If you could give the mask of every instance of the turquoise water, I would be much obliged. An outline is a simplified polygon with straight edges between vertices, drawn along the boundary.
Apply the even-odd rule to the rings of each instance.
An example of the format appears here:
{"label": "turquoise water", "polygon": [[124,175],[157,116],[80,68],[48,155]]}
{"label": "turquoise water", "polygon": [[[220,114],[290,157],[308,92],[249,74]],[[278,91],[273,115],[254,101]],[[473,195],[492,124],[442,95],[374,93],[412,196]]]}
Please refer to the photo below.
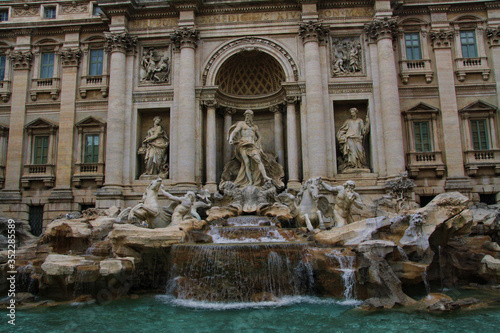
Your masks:
{"label": "turquoise water", "polygon": [[134,300],[117,300],[104,305],[90,304],[86,305],[78,304],[18,311],[14,330],[6,321],[5,311],[0,312],[4,319],[0,327],[0,332],[28,332],[32,333],[65,332],[77,333],[82,332],[210,332],[348,332],[395,332],[402,333],[404,329],[413,332],[498,332],[500,327],[500,309],[487,309],[437,315],[420,312],[407,313],[400,311],[387,311],[365,312],[355,309],[353,304],[331,299],[308,297],[296,297],[284,298],[278,303],[251,303],[219,304],[176,300],[172,297],[163,295],[141,297]]}

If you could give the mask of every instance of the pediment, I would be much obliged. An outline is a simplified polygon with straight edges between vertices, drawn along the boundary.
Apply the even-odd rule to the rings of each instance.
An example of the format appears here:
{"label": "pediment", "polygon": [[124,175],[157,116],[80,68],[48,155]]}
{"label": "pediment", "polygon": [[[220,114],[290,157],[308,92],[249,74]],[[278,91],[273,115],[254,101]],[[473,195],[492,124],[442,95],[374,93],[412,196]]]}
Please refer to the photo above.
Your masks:
{"label": "pediment", "polygon": [[483,112],[488,111],[486,112],[495,111],[499,108],[498,107],[489,103],[479,100],[475,102],[474,102],[459,110],[459,112]]}
{"label": "pediment", "polygon": [[415,113],[439,113],[439,109],[433,106],[423,102],[420,102],[420,103],[406,111],[404,113],[414,114]]}
{"label": "pediment", "polygon": [[103,127],[107,124],[106,123],[99,120],[99,119],[92,117],[94,116],[89,116],[78,122],[74,125],[78,128],[89,127]]}
{"label": "pediment", "polygon": [[26,129],[57,129],[58,127],[57,125],[45,119],[41,118],[37,118],[26,125],[25,126]]}

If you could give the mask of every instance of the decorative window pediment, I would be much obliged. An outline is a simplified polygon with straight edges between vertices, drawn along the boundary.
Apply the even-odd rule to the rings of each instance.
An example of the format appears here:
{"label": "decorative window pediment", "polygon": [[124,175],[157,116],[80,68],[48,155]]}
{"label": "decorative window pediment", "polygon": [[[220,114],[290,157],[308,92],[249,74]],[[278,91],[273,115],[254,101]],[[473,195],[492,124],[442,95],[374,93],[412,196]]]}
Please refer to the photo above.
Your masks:
{"label": "decorative window pediment", "polygon": [[101,92],[102,97],[107,97],[109,86],[109,54],[105,46],[105,40],[104,36],[93,36],[88,38],[82,42],[82,49],[83,53],[82,62],[81,80],[79,89],[81,98],[86,98],[89,91],[97,90]]}
{"label": "decorative window pediment", "polygon": [[412,177],[417,177],[424,171],[434,171],[437,177],[441,177],[444,175],[445,167],[438,139],[439,135],[438,116],[441,110],[429,104],[422,102],[403,112],[405,123],[406,137],[407,167]]}

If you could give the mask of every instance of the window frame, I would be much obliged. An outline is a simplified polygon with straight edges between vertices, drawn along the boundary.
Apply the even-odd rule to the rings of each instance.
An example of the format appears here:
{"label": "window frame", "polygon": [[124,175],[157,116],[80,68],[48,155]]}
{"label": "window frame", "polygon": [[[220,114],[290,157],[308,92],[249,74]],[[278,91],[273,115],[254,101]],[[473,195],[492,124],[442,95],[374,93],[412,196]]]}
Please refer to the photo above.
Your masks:
{"label": "window frame", "polygon": [[[474,151],[489,150],[491,145],[490,143],[490,139],[488,122],[488,118],[470,118],[469,121],[472,148]],[[481,134],[481,130],[479,127],[480,122],[483,126],[482,130],[485,132]],[[476,131],[477,138],[475,141],[475,129]]]}
{"label": "window frame", "polygon": [[[10,17],[10,8],[7,8],[3,7],[5,8],[0,7],[0,22],[5,22],[9,21]],[[1,19],[2,13],[6,13],[7,18],[3,20]]]}
{"label": "window frame", "polygon": [[[462,54],[462,58],[479,58],[478,41],[477,43],[476,29],[462,29],[459,31],[460,37],[460,46]],[[474,55],[472,57],[469,53],[471,49],[473,46],[472,50],[474,51]],[[470,43],[469,44],[468,39],[472,37],[474,42]],[[463,39],[466,38],[468,42],[464,44]],[[463,36],[463,34],[470,34],[468,33],[472,34],[469,36]],[[464,50],[466,50],[465,54]]]}
{"label": "window frame", "polygon": [[[43,165],[48,164],[49,149],[49,145],[50,137],[47,133],[42,135],[33,135],[32,160],[32,165]],[[38,154],[39,152],[40,150],[40,154]]]}
{"label": "window frame", "polygon": [[[88,75],[91,76],[101,76],[103,75],[104,67],[104,54],[105,56],[104,48],[91,48],[89,51],[88,62],[89,60],[88,69]],[[97,57],[99,58],[100,57],[100,61],[93,61],[93,53],[99,51],[100,51],[101,55]],[[100,64],[100,69],[100,73],[97,73],[99,71],[97,70],[99,67],[96,68],[96,72],[96,73],[94,73],[93,72],[93,65],[95,64]]]}
{"label": "window frame", "polygon": [[[55,52],[41,52],[40,59],[40,69],[39,78],[42,79],[50,79],[54,78],[55,61],[56,57]],[[45,63],[45,56],[52,56],[46,60],[50,60],[48,64]],[[44,69],[47,69],[47,73],[45,73]]]}
{"label": "window frame", "polygon": [[[404,33],[404,38],[406,55],[406,59],[409,60],[423,60],[422,51],[422,45],[420,36],[420,32],[416,32],[410,31]],[[415,35],[417,38],[418,45],[408,45],[408,41],[412,42],[412,44],[415,40],[412,38],[409,40],[406,38],[410,36],[414,37]],[[414,58],[414,50],[418,48],[418,58]],[[411,52],[408,51],[410,50]],[[410,57],[408,56],[411,55]]]}
{"label": "window frame", "polygon": [[[41,15],[42,13],[42,18],[45,19],[52,20],[57,18],[57,4],[50,4],[46,5],[42,5],[43,9]],[[47,15],[49,10],[53,10],[53,17],[48,17]]]}
{"label": "window frame", "polygon": [[[433,152],[433,141],[431,120],[412,120],[413,128],[413,143],[415,148],[415,152],[423,153],[428,152]],[[419,132],[417,135],[417,124],[421,125],[426,124],[427,136],[427,142],[424,142],[424,135],[421,130],[422,130],[422,126],[419,126]],[[426,145],[428,145],[428,149],[424,149]],[[416,139],[419,138],[419,140]]]}
{"label": "window frame", "polygon": [[[83,152],[83,163],[86,164],[92,164],[99,163],[99,162],[101,143],[100,137],[101,137],[100,133],[94,132],[88,132],[90,133],[86,133],[82,136],[84,137],[83,143],[84,147],[82,148]],[[88,140],[91,136],[92,138],[92,144],[88,145],[89,141]],[[89,147],[92,147],[92,152],[88,152]],[[97,146],[95,143],[95,139],[97,139]],[[89,156],[91,160],[88,159]]]}
{"label": "window frame", "polygon": [[[4,81],[5,79],[7,67],[7,58],[6,54],[0,54],[0,81]],[[3,62],[2,60],[3,58]],[[3,63],[3,67],[2,65]]]}

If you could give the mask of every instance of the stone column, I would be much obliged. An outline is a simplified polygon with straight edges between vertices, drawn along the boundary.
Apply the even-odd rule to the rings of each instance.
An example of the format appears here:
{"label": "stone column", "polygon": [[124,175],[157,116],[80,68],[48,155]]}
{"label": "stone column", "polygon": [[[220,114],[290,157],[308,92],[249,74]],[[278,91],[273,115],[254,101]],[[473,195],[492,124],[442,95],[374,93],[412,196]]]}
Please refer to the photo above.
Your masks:
{"label": "stone column", "polygon": [[196,164],[196,112],[195,79],[195,50],[199,36],[199,31],[194,28],[189,28],[185,27],[178,30],[172,35],[172,39],[175,45],[180,51],[180,78],[178,96],[179,105],[176,111],[178,114],[177,123],[178,127],[183,130],[177,132],[178,145],[177,152],[178,165],[177,176],[178,185],[182,188],[192,188],[196,186],[195,174]]}
{"label": "stone column", "polygon": [[278,163],[283,166],[284,164],[284,157],[283,122],[281,105],[278,105],[270,107],[270,111],[274,113],[274,132],[275,154],[276,154]]}
{"label": "stone column", "polygon": [[236,109],[234,109],[227,108],[223,110],[224,122],[223,144],[223,164],[224,166],[230,161],[232,152],[232,147],[227,140],[230,127],[232,126],[232,115],[236,113]]}
{"label": "stone column", "polygon": [[433,46],[436,62],[435,66],[437,75],[440,103],[442,115],[443,132],[442,133],[443,137],[444,151],[446,159],[447,171],[447,183],[446,187],[456,189],[454,186],[448,187],[448,182],[465,177],[464,160],[461,142],[460,127],[455,84],[452,49],[452,43],[454,36],[454,31],[450,30],[441,30],[439,31],[431,31],[429,35]]}
{"label": "stone column", "polygon": [[405,169],[405,165],[401,115],[398,86],[398,77],[396,67],[393,45],[393,38],[397,32],[397,24],[395,19],[391,18],[386,18],[382,19],[376,19],[372,22],[365,25],[365,31],[368,37],[377,40],[377,48],[379,79],[381,99],[381,109],[384,131],[384,150],[386,155],[387,165],[387,173],[389,177],[395,176]]}
{"label": "stone column", "polygon": [[71,211],[71,204],[73,197],[71,189],[71,178],[73,170],[73,151],[74,135],[75,113],[75,104],[77,89],[78,66],[81,55],[80,49],[74,47],[72,48],[64,48],[61,52],[60,56],[62,61],[61,92],[61,101],[59,121],[59,134],[57,146],[56,173],[56,185],[50,196],[50,200],[55,200],[58,205],[64,202],[63,206],[53,207],[52,211]]}
{"label": "stone column", "polygon": [[[20,184],[20,179],[22,174],[23,164],[23,155],[24,149],[23,145],[24,131],[26,112],[26,93],[29,89],[29,71],[31,66],[32,54],[30,51],[20,50],[16,50],[10,54],[13,71],[11,107],[7,156],[5,180],[5,186],[1,196],[2,201],[9,200],[9,202],[13,202],[17,200],[21,201]],[[20,36],[18,40],[23,37],[28,38],[27,43],[29,46],[29,36]]]}
{"label": "stone column", "polygon": [[205,188],[211,192],[215,192],[217,190],[216,177],[216,144],[217,140],[216,129],[216,111],[217,103],[212,100],[210,101],[204,101],[207,109],[206,141],[206,184]]}
{"label": "stone column", "polygon": [[320,63],[319,40],[328,34],[328,30],[321,23],[315,22],[301,23],[299,33],[303,40],[304,48],[307,110],[306,114],[307,122],[308,143],[307,146],[308,153],[309,177],[327,177],[327,159],[325,127],[325,117],[321,68]]}
{"label": "stone column", "polygon": [[123,181],[123,170],[122,166],[124,154],[124,138],[125,114],[126,102],[125,98],[126,94],[126,53],[135,50],[137,38],[131,36],[125,32],[117,33],[106,33],[106,45],[111,57],[110,62],[109,96],[108,101],[107,128],[106,156],[105,169],[105,181],[104,188],[98,191],[98,196],[108,196],[111,201],[103,203],[103,207],[113,204],[121,206],[122,185]]}
{"label": "stone column", "polygon": [[496,85],[497,97],[497,105],[500,105],[500,27],[495,28],[491,28],[487,29],[486,34],[491,52],[492,57],[487,60],[491,61],[490,67],[492,67],[494,73]]}
{"label": "stone column", "polygon": [[287,108],[286,114],[287,128],[287,155],[288,159],[287,163],[288,171],[288,182],[287,186],[290,188],[300,188],[299,174],[298,143],[297,132],[297,128],[296,105],[298,98],[294,96],[286,98]]}

